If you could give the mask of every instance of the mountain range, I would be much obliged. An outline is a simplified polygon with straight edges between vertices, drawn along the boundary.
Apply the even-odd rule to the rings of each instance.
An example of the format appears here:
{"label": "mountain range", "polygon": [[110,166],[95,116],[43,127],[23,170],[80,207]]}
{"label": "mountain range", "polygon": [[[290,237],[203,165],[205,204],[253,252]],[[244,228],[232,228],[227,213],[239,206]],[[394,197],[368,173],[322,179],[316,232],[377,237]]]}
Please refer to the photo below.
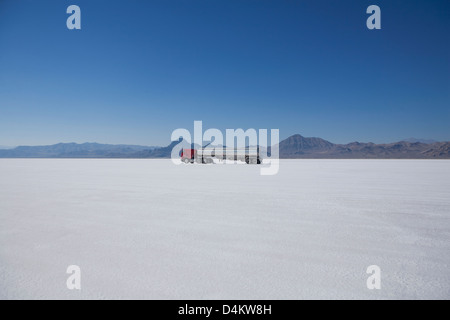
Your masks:
{"label": "mountain range", "polygon": [[382,144],[353,142],[348,144],[335,144],[320,138],[306,138],[298,134],[284,140],[279,144],[280,154],[280,158],[289,158],[293,159],[304,158],[345,159],[434,159],[438,158],[445,159],[450,159],[450,142],[439,142],[431,143],[402,141],[394,143]]}
{"label": "mountain range", "polygon": [[[435,142],[427,140],[411,139],[394,143],[381,144],[354,142],[347,144],[335,144],[321,138],[314,137],[310,138],[296,134],[284,140],[279,143],[280,158],[289,159],[403,159],[450,159],[450,142]],[[63,143],[47,146],[22,146],[11,149],[0,150],[0,158],[170,158],[172,148],[180,142],[176,141],[165,147],[154,147],[134,145],[118,145],[91,143],[78,144],[74,143]]]}

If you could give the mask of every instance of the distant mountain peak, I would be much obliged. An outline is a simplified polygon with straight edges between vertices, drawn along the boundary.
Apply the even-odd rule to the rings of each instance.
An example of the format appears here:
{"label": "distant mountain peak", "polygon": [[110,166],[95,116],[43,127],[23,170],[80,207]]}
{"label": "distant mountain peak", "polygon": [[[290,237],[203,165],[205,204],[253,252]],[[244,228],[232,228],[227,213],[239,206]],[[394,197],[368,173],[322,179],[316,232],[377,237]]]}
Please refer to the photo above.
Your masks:
{"label": "distant mountain peak", "polygon": [[413,138],[410,138],[402,140],[403,141],[411,143],[416,143],[433,144],[438,142],[438,141],[430,139],[421,139]]}
{"label": "distant mountain peak", "polygon": [[321,138],[311,137],[305,137],[299,134],[296,134],[282,141],[279,145],[280,150],[280,154],[286,153],[287,154],[304,154],[305,152],[320,151],[328,150],[333,148],[334,144],[328,141]]}

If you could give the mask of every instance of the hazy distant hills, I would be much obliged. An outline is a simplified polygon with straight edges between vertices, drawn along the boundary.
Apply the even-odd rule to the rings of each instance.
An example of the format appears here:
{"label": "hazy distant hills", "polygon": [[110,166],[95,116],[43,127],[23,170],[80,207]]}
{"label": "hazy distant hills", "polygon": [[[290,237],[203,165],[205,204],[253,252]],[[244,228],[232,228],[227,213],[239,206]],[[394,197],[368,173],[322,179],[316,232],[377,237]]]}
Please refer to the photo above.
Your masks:
{"label": "hazy distant hills", "polygon": [[403,141],[413,143],[419,142],[420,143],[429,144],[433,144],[438,142],[439,141],[428,139],[421,139],[413,138],[410,138],[402,140]]}
{"label": "hazy distant hills", "polygon": [[116,145],[92,143],[85,143],[81,144],[71,143],[59,143],[59,144],[47,146],[22,146],[11,149],[4,150],[0,150],[0,158],[111,158],[128,156],[144,150],[154,149],[154,147],[131,145]]}
{"label": "hazy distant hills", "polygon": [[[335,144],[320,138],[308,138],[297,134],[284,140],[279,144],[280,158],[291,159],[413,159],[450,159],[450,142],[433,142],[428,140],[412,139],[395,143],[381,144],[353,142],[348,144]],[[180,142],[176,141],[165,147],[153,147],[133,145],[116,145],[92,143],[77,144],[73,143],[64,143],[48,146],[23,146],[6,150],[0,150],[0,158],[170,158],[172,148]]]}

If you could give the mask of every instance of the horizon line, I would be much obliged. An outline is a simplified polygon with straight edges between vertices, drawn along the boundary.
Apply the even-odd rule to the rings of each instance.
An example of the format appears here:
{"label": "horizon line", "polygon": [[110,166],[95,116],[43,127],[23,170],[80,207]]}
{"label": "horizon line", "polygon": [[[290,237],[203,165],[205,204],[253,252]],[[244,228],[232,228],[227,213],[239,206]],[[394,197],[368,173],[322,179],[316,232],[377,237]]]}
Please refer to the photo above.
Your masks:
{"label": "horizon line", "polygon": [[[171,144],[173,141],[166,146],[156,145],[147,145],[131,143],[107,143],[87,141],[85,142],[77,142],[71,141],[69,142],[60,142],[45,144],[38,144],[34,145],[30,144],[23,144],[12,146],[4,145],[0,145],[0,150],[14,149],[20,147],[42,147],[53,146],[61,144],[77,144],[75,145],[92,144],[106,145],[117,146],[132,146],[136,147],[159,148],[164,148]],[[376,143],[371,141],[357,141],[357,140],[345,143],[335,143],[326,139],[316,136],[306,137],[300,134],[294,134],[280,141],[281,142],[292,137],[300,135],[304,138],[312,138],[321,139],[334,144],[339,145],[344,145],[354,143],[370,143],[382,145],[383,144],[389,144],[403,142],[407,142],[414,143],[416,142],[428,144],[439,143],[445,143],[450,141],[441,141],[433,139],[416,138],[412,137],[403,139],[397,141]],[[413,142],[407,140],[418,140]]]}

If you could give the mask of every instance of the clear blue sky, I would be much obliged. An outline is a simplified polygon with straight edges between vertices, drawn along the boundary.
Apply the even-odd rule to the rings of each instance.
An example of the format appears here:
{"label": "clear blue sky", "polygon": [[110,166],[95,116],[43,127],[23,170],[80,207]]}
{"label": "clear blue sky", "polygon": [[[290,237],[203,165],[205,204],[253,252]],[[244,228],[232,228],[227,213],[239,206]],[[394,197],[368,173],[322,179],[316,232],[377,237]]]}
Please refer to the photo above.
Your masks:
{"label": "clear blue sky", "polygon": [[[307,136],[318,136],[337,143],[360,141],[389,142],[410,137],[450,140],[450,1],[348,0],[337,1],[327,0],[123,0],[119,1],[89,0],[0,0],[0,145],[33,145],[63,142],[90,142],[168,145],[172,130],[182,127],[192,129],[194,120],[203,120],[205,128],[280,128],[281,139],[297,133]],[[370,31],[366,28],[366,8],[372,4],[380,5],[382,12],[382,30]],[[80,5],[82,13],[82,31],[66,29],[66,8],[72,4]]]}

